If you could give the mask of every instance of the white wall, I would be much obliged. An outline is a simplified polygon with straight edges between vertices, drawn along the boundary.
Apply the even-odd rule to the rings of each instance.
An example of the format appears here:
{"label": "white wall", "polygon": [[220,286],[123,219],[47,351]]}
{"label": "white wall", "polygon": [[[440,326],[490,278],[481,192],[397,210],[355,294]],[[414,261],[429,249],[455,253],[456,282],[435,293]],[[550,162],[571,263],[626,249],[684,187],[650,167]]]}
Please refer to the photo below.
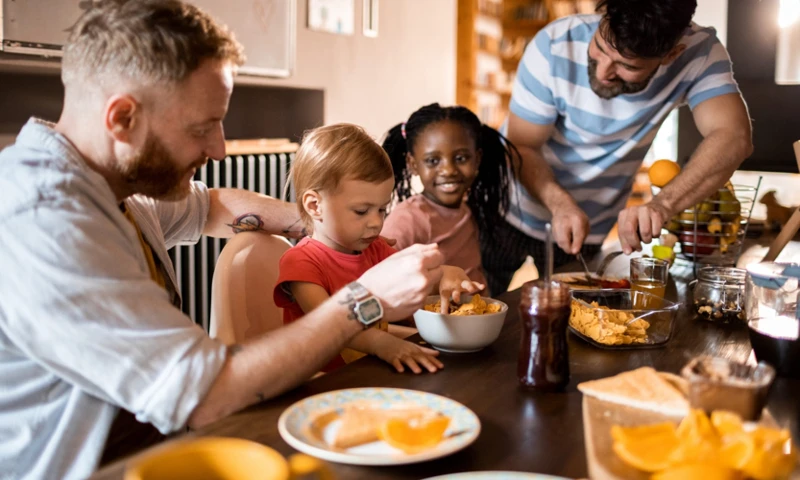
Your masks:
{"label": "white wall", "polygon": [[[702,26],[710,26],[716,29],[718,37],[723,44],[726,44],[727,36],[727,24],[728,0],[698,0],[697,9],[694,18],[695,23]],[[733,0],[736,1],[752,1],[750,0]]]}
{"label": "white wall", "polygon": [[[381,0],[379,6],[379,32],[377,38],[364,37],[362,33],[362,0],[356,0],[356,30],[353,36],[336,35],[312,31],[307,28],[307,0],[297,0],[298,23],[295,70],[289,79],[255,80],[258,84],[321,89],[325,91],[325,123],[349,122],[361,125],[373,136],[378,137],[395,124],[404,120],[417,108],[435,101],[448,105],[455,102],[456,68],[456,0]],[[240,83],[253,83],[251,79],[240,77]]]}

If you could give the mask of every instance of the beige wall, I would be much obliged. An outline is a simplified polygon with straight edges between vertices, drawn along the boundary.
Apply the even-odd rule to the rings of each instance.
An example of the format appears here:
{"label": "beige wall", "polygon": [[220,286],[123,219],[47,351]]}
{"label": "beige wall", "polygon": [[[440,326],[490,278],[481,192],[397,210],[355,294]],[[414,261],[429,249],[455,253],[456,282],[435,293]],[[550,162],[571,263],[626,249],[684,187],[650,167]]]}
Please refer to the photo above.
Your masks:
{"label": "beige wall", "polygon": [[[362,0],[355,0],[356,8],[355,34],[350,36],[337,35],[312,31],[306,27],[307,0],[297,0],[298,23],[295,70],[291,78],[276,80],[255,79],[258,84],[324,89],[325,93],[325,123],[350,122],[364,126],[370,134],[378,138],[390,127],[406,118],[414,110],[425,104],[437,101],[447,105],[455,102],[456,0],[379,0],[379,32],[377,38],[364,37],[362,33]],[[253,79],[240,77],[240,83],[253,83]]]}
{"label": "beige wall", "polygon": [[[727,22],[728,0],[698,0],[697,10],[693,19],[698,24],[704,26],[710,26],[716,29],[718,37],[723,44],[726,44],[727,36]],[[743,0],[734,0],[738,2]]]}

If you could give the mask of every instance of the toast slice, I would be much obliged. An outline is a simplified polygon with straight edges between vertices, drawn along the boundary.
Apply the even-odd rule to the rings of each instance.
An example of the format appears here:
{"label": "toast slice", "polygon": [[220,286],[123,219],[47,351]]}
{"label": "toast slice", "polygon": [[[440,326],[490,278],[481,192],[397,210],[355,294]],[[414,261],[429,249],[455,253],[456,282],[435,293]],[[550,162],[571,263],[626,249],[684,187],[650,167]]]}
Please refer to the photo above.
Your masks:
{"label": "toast slice", "polygon": [[580,383],[577,388],[585,395],[591,396],[604,401],[625,405],[630,407],[653,411],[672,416],[685,416],[689,410],[689,402],[682,393],[660,375],[652,367],[643,367],[603,379]]}

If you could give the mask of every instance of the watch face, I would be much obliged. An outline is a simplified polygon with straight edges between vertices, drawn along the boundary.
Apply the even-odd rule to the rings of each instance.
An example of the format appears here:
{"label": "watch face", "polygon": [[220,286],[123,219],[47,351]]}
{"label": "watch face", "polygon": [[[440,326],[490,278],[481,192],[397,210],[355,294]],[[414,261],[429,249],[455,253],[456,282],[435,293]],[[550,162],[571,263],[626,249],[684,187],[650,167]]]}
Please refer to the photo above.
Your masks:
{"label": "watch face", "polygon": [[381,319],[383,315],[383,310],[379,301],[374,297],[358,304],[358,312],[361,318],[362,323],[369,324]]}

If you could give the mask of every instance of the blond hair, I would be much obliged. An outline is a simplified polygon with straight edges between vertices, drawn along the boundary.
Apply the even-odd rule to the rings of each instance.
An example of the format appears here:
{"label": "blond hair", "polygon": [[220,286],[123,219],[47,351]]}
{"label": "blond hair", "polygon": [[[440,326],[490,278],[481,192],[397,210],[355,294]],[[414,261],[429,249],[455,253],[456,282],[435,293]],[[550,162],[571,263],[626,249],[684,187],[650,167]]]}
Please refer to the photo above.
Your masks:
{"label": "blond hair", "polygon": [[196,6],[177,0],[103,0],[86,11],[71,29],[68,41],[63,50],[62,79],[65,85],[91,78],[113,81],[121,77],[144,84],[177,84],[194,72],[204,60],[213,59],[230,62],[240,67],[245,59],[242,47],[224,25],[217,24],[213,18]]}
{"label": "blond hair", "polygon": [[305,222],[309,224],[310,218],[303,207],[302,200],[303,194],[309,191],[319,191],[335,192],[344,179],[350,179],[376,183],[392,179],[394,175],[389,157],[380,145],[359,126],[350,124],[335,124],[312,130],[306,133],[293,161],[290,176],[291,184],[295,190],[299,212]]}

